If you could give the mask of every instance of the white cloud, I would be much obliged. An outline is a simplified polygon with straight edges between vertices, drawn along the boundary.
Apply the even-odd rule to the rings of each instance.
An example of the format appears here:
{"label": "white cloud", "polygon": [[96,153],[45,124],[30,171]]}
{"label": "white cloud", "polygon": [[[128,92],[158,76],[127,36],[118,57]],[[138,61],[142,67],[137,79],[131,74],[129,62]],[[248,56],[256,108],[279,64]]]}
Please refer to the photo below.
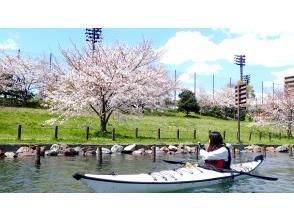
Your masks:
{"label": "white cloud", "polygon": [[5,40],[1,42],[0,43],[0,49],[7,50],[16,50],[18,48],[16,42],[12,39],[9,39]]}
{"label": "white cloud", "polygon": [[189,84],[194,83],[194,74],[192,73],[183,73],[179,76],[178,81],[179,79],[180,83]]}
{"label": "white cloud", "polygon": [[284,83],[284,77],[290,76],[294,76],[294,66],[293,66],[281,71],[275,71],[270,74],[277,78],[271,81],[265,81],[264,83],[264,87],[272,87],[274,82],[274,87],[278,89],[283,89]]}
{"label": "white cloud", "polygon": [[197,75],[208,75],[217,74],[219,70],[220,72],[222,69],[221,65],[217,64],[216,64],[196,63],[191,66],[189,66],[185,72],[180,75],[179,74],[178,81],[179,79],[180,83],[187,84],[193,84],[194,82],[194,75],[196,72],[196,77],[197,79]]}
{"label": "white cloud", "polygon": [[294,66],[291,67],[287,69],[282,71],[278,71],[272,72],[272,75],[279,78],[283,78],[287,76],[293,76],[294,74]]}
{"label": "white cloud", "polygon": [[[203,63],[212,62],[216,62],[223,60],[233,63],[233,58],[235,54],[246,54],[246,65],[261,65],[267,67],[279,67],[293,64],[294,50],[294,33],[288,32],[284,32],[274,37],[260,37],[260,34],[252,32],[243,32],[245,33],[234,37],[228,37],[219,43],[215,43],[210,37],[204,35],[197,31],[188,31],[177,32],[175,36],[169,39],[163,47],[165,53],[161,61],[166,64],[181,64],[187,62],[199,62]],[[215,33],[217,34],[217,29]]]}
{"label": "white cloud", "polygon": [[169,39],[163,48],[165,53],[161,61],[166,64],[179,64],[190,61],[195,61],[199,62],[204,61],[215,60],[219,57],[210,52],[215,50],[216,44],[207,37],[198,32],[187,31],[187,32],[181,31],[183,32],[177,32],[175,36]]}
{"label": "white cloud", "polygon": [[196,63],[188,67],[186,71],[189,73],[194,73],[204,75],[211,75],[216,73],[222,70],[223,69],[221,65],[217,64],[198,63]]}

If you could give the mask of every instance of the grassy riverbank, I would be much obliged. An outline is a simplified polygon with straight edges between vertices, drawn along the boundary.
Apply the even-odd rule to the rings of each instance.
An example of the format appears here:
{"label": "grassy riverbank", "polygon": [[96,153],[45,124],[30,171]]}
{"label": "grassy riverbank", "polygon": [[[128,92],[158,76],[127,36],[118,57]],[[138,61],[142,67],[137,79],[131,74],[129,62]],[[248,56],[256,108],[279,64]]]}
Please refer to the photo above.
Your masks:
{"label": "grassy riverbank", "polygon": [[[168,114],[170,116],[158,116],[150,115],[146,116],[128,115],[113,115],[110,120],[108,126],[109,133],[105,134],[101,134],[97,132],[99,127],[99,119],[94,115],[73,118],[61,124],[58,124],[58,140],[54,138],[56,125],[47,125],[43,122],[58,115],[51,115],[45,110],[39,109],[4,107],[0,107],[0,143],[4,144],[11,143],[83,143],[102,144],[125,143],[159,144],[172,143],[186,143],[207,142],[209,130],[216,130],[222,133],[225,131],[225,141],[228,143],[237,143],[237,122],[233,120],[224,120],[211,117],[197,115],[187,118],[181,113]],[[256,130],[252,130],[247,126],[249,122],[241,122],[241,139],[243,143],[278,144],[294,142],[286,138],[286,132],[282,133],[282,139],[279,138],[279,131],[272,133],[270,141],[268,130],[264,129],[260,140],[260,133]],[[21,140],[17,140],[18,125],[22,124],[22,129]],[[86,141],[86,126],[90,127],[89,139]],[[115,139],[113,142],[111,130],[115,128]],[[138,128],[138,138],[135,140],[135,129]],[[160,140],[157,139],[158,131],[160,127]],[[177,139],[177,129],[179,129],[179,139]],[[196,130],[196,139],[194,139],[194,130]],[[252,133],[250,141],[249,139],[250,130]]]}

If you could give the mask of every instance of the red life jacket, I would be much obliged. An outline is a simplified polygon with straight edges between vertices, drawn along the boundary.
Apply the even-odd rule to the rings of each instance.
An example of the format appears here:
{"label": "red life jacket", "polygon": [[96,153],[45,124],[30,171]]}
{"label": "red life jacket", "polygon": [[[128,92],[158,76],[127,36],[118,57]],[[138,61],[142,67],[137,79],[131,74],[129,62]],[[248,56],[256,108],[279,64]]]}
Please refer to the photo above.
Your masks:
{"label": "red life jacket", "polygon": [[224,165],[225,161],[223,160],[205,160],[205,163],[208,164],[209,164],[215,167],[215,168],[219,168],[220,169],[224,168]]}
{"label": "red life jacket", "polygon": [[231,160],[231,156],[229,148],[226,147],[226,148],[228,151],[228,161],[222,160],[205,160],[205,163],[209,164],[215,167],[215,168],[224,169],[230,169]]}

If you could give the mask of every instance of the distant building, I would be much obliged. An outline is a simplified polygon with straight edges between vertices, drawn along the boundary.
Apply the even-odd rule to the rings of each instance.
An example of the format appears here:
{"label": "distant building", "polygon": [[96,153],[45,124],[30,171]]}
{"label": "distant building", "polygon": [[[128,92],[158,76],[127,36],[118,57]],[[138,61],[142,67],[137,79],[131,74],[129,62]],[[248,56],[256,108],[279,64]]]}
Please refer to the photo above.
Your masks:
{"label": "distant building", "polygon": [[294,97],[294,76],[287,76],[289,77],[285,77],[284,80],[284,92],[285,94],[290,96],[293,97]]}

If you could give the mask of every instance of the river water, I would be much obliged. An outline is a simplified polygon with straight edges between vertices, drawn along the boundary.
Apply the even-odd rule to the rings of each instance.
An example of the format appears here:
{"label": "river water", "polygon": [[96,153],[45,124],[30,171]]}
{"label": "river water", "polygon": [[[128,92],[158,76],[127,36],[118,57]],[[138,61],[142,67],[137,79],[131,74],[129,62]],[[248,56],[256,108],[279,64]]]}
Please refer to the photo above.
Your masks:
{"label": "river water", "polygon": [[[0,159],[0,192],[5,193],[84,193],[93,192],[89,188],[80,181],[75,180],[72,175],[77,172],[107,174],[114,172],[118,174],[124,174],[150,172],[179,167],[178,166],[165,163],[160,159],[177,160],[184,160],[193,159],[193,155],[158,155],[156,162],[152,162],[152,158],[150,155],[140,156],[135,156],[123,154],[113,154],[111,155],[103,155],[103,163],[99,162],[98,158],[94,157],[49,157],[41,158],[41,166],[35,165],[35,158]],[[282,153],[268,153],[263,163],[254,173],[258,175],[277,177],[279,181],[269,181],[250,177],[221,184],[182,192],[187,193],[216,193],[220,192],[231,193],[279,193],[294,192],[294,158]],[[232,163],[244,162],[252,159],[257,154],[241,152],[233,159]]]}

